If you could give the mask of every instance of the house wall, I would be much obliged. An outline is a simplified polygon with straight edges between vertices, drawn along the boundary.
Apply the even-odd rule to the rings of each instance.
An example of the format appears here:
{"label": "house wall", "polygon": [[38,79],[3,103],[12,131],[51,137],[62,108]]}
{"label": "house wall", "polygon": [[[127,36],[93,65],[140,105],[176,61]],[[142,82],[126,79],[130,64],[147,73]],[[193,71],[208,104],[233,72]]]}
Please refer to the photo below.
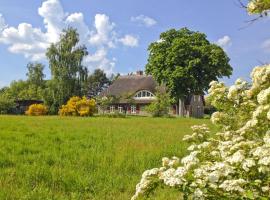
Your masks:
{"label": "house wall", "polygon": [[145,116],[149,115],[144,109],[147,104],[140,104],[134,105],[135,107],[135,113],[132,113],[132,105],[126,104],[116,104],[109,106],[104,110],[102,110],[98,105],[98,113],[101,114],[112,114],[111,111],[111,106],[114,106],[114,113],[120,113],[119,110],[120,105],[122,108],[122,112],[123,114],[136,115],[140,115]]}
{"label": "house wall", "polygon": [[[204,106],[203,97],[200,95],[193,95],[190,100],[189,105],[184,105],[182,109],[183,115],[181,116],[189,117],[202,118],[204,115]],[[118,107],[122,105],[123,114],[134,115],[149,116],[150,114],[145,111],[145,107],[150,104],[135,104],[136,108],[134,113],[131,112],[131,105],[127,104],[114,104],[114,113],[119,113]],[[169,110],[169,114],[173,116],[179,116],[179,106],[177,103],[176,105],[172,105]],[[101,114],[107,114],[111,113],[110,110],[110,106],[108,106],[104,111],[99,108],[98,109],[98,113]]]}
{"label": "house wall", "polygon": [[201,95],[193,95],[191,99],[190,104],[187,108],[187,115],[191,117],[200,118],[202,118],[204,114],[204,104],[203,99]]}

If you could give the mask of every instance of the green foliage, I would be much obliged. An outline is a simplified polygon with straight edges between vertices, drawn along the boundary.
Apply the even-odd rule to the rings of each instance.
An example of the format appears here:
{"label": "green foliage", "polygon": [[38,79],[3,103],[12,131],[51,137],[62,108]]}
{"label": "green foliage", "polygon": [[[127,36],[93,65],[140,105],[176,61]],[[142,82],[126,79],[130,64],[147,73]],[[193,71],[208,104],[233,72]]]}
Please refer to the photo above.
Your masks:
{"label": "green foliage", "polygon": [[209,115],[210,115],[217,111],[217,109],[212,105],[211,104],[209,97],[209,96],[205,98],[205,99],[204,114]]}
{"label": "green foliage", "polygon": [[67,102],[70,97],[75,96],[83,96],[83,88],[87,79],[88,69],[82,65],[82,61],[84,57],[88,54],[87,50],[85,46],[78,46],[79,40],[79,36],[76,30],[71,28],[66,29],[61,36],[60,41],[55,44],[51,44],[46,54],[47,58],[48,58],[51,71],[52,79],[48,85],[50,90],[45,93],[50,94],[46,99],[46,104],[54,108],[50,108],[50,111],[56,111],[59,107]]}
{"label": "green foliage", "polygon": [[14,106],[14,101],[17,100],[27,99],[28,100],[42,100],[43,98],[44,80],[42,79],[46,76],[43,73],[44,66],[42,64],[38,63],[30,63],[27,65],[28,71],[27,75],[28,79],[26,81],[20,80],[11,82],[10,86],[5,88],[1,90],[0,94],[0,98],[2,102],[2,105],[7,105],[6,109],[2,108],[3,112],[5,113],[9,113],[13,110]]}
{"label": "green foliage", "polygon": [[43,71],[45,67],[43,64],[39,63],[28,63],[27,65],[28,73],[26,74],[28,78],[27,81],[30,85],[35,85],[35,86],[43,88],[44,87],[44,83],[45,73],[44,75]]}
{"label": "green foliage", "polygon": [[226,87],[224,83],[220,83],[216,81],[210,83],[209,95],[208,99],[211,104],[217,108],[218,112],[213,113],[210,120],[221,128],[214,137],[210,134],[206,125],[192,126],[193,134],[184,136],[183,140],[190,143],[188,149],[190,152],[187,156],[180,158],[174,156],[170,159],[165,156],[162,160],[162,167],[152,169],[144,172],[141,180],[136,187],[136,192],[132,200],[138,199],[141,195],[147,195],[149,191],[153,191],[153,184],[164,185],[175,188],[181,193],[185,195],[187,199],[229,199],[233,200],[246,199],[269,199],[270,193],[270,97],[270,65],[255,67],[251,73],[252,83],[250,84],[240,79],[236,80],[235,84],[230,87]]}
{"label": "green foliage", "polygon": [[42,99],[42,88],[38,86],[29,84],[29,82],[27,81],[20,80],[18,81],[13,81],[8,88],[5,93],[7,94],[5,95],[13,99],[38,99],[38,100]]}
{"label": "green foliage", "polygon": [[107,77],[103,70],[97,69],[96,69],[93,74],[89,75],[86,82],[86,87],[85,92],[89,98],[93,98],[95,97],[109,85],[110,81]]}
{"label": "green foliage", "polygon": [[156,99],[156,100],[150,104],[150,105],[145,108],[145,111],[149,113],[154,117],[159,117],[168,116],[169,114],[170,105],[171,105],[170,99],[170,95],[163,89],[162,88],[158,88],[156,94],[155,93]]}
{"label": "green foliage", "polygon": [[267,16],[270,9],[270,0],[249,0],[249,2],[247,6],[247,10],[249,14],[258,14],[262,16]]}
{"label": "green foliage", "polygon": [[154,76],[155,79],[161,84],[165,84],[169,91],[172,97],[179,98],[191,93],[200,94],[209,88],[209,84],[212,80],[216,80],[224,76],[230,76],[232,72],[232,68],[229,63],[229,59],[223,49],[215,44],[210,43],[207,39],[205,34],[191,31],[186,28],[178,30],[172,29],[168,31],[161,33],[160,40],[151,44],[148,49],[149,53],[148,63],[146,66],[146,72]]}
{"label": "green foliage", "polygon": [[[160,157],[164,155],[172,155],[176,152],[185,155],[186,143],[178,144],[184,133],[191,133],[189,126],[198,123],[209,123],[209,120],[153,118],[106,118],[100,117],[88,118],[48,116],[44,117],[6,116],[0,116],[0,199],[21,199],[32,200],[36,199],[79,200],[93,199],[98,200],[129,200],[134,191],[134,186],[138,180],[139,175],[146,169],[158,165]],[[180,194],[168,189],[161,189],[151,200],[178,199]]]}
{"label": "green foliage", "polygon": [[13,99],[11,99],[3,94],[0,93],[0,114],[7,114],[12,112],[15,107],[15,104]]}
{"label": "green foliage", "polygon": [[98,97],[97,99],[97,103],[99,107],[99,108],[102,112],[102,114],[105,114],[105,112],[111,104],[117,103],[119,100],[119,98],[115,96],[105,96],[103,97]]}

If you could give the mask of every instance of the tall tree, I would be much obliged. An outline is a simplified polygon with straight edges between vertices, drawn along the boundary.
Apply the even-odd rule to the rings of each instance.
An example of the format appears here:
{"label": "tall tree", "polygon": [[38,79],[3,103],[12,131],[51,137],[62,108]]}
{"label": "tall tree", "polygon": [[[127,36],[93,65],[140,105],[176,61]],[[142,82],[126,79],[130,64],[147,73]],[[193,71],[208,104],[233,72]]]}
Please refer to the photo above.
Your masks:
{"label": "tall tree", "polygon": [[71,96],[81,96],[83,92],[83,87],[87,78],[87,68],[82,65],[83,58],[88,54],[86,47],[83,45],[79,47],[79,36],[76,30],[77,29],[69,28],[64,30],[59,42],[52,44],[48,49],[46,55],[49,61],[51,71],[52,79],[50,84],[48,84],[50,87],[50,92],[54,108],[54,112],[58,110],[59,106],[65,104]]}
{"label": "tall tree", "polygon": [[108,86],[110,82],[106,75],[106,74],[103,70],[99,69],[96,69],[93,74],[90,75],[87,80],[87,84],[86,88],[87,92],[87,96],[91,98],[95,97],[103,90]]}
{"label": "tall tree", "polygon": [[27,75],[29,84],[35,85],[41,87],[45,86],[44,85],[44,81],[45,75],[43,72],[43,71],[45,67],[43,64],[39,63],[33,63],[31,62],[27,64],[27,67],[28,71],[26,75]]}
{"label": "tall tree", "polygon": [[160,35],[160,40],[151,44],[148,49],[149,51],[149,55],[148,62],[146,66],[146,73],[152,74],[159,84],[165,84],[172,98],[176,101],[190,94],[201,94],[209,88],[209,83],[212,81],[225,76],[230,76],[232,72],[232,68],[229,63],[229,59],[223,49],[215,44],[210,43],[207,39],[205,34],[198,32],[193,32],[186,28],[178,30],[172,29],[165,32]]}

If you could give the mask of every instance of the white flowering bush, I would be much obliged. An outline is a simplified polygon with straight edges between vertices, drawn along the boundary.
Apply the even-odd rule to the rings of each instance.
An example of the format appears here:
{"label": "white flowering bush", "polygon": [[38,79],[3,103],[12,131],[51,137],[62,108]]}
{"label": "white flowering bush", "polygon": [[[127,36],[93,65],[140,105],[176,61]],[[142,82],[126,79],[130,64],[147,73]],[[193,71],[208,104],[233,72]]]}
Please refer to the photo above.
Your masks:
{"label": "white flowering bush", "polygon": [[147,196],[156,189],[158,185],[163,185],[177,189],[184,199],[195,199],[199,200],[206,199],[269,199],[270,195],[270,65],[259,67],[255,67],[251,74],[252,83],[250,84],[240,79],[237,80],[233,86],[227,88],[224,84],[215,81],[210,83],[209,96],[209,102],[220,111],[213,114],[211,118],[212,122],[220,127],[220,131],[212,138],[206,125],[196,126],[192,127],[194,134],[185,136],[183,139],[191,144],[188,149],[190,151],[189,155],[181,159],[177,157],[169,158],[163,158],[161,167],[148,170],[143,173],[141,181],[136,185],[136,192],[132,198],[132,200],[138,199],[143,196]]}

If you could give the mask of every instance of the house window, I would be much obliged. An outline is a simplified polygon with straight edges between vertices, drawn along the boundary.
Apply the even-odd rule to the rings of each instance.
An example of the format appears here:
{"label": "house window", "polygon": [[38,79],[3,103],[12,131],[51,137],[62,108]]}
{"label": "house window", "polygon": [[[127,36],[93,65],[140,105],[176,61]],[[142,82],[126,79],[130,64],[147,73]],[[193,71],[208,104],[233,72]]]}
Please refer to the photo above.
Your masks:
{"label": "house window", "polygon": [[131,107],[131,114],[136,114],[136,107],[137,106],[133,105]]}
{"label": "house window", "polygon": [[123,107],[122,106],[118,106],[118,111],[119,113],[123,113]]}
{"label": "house window", "polygon": [[143,90],[138,92],[137,92],[135,96],[133,97],[136,99],[151,99],[155,98],[154,94],[149,91]]}
{"label": "house window", "polygon": [[114,106],[110,106],[110,113],[114,113],[115,111],[115,107]]}

